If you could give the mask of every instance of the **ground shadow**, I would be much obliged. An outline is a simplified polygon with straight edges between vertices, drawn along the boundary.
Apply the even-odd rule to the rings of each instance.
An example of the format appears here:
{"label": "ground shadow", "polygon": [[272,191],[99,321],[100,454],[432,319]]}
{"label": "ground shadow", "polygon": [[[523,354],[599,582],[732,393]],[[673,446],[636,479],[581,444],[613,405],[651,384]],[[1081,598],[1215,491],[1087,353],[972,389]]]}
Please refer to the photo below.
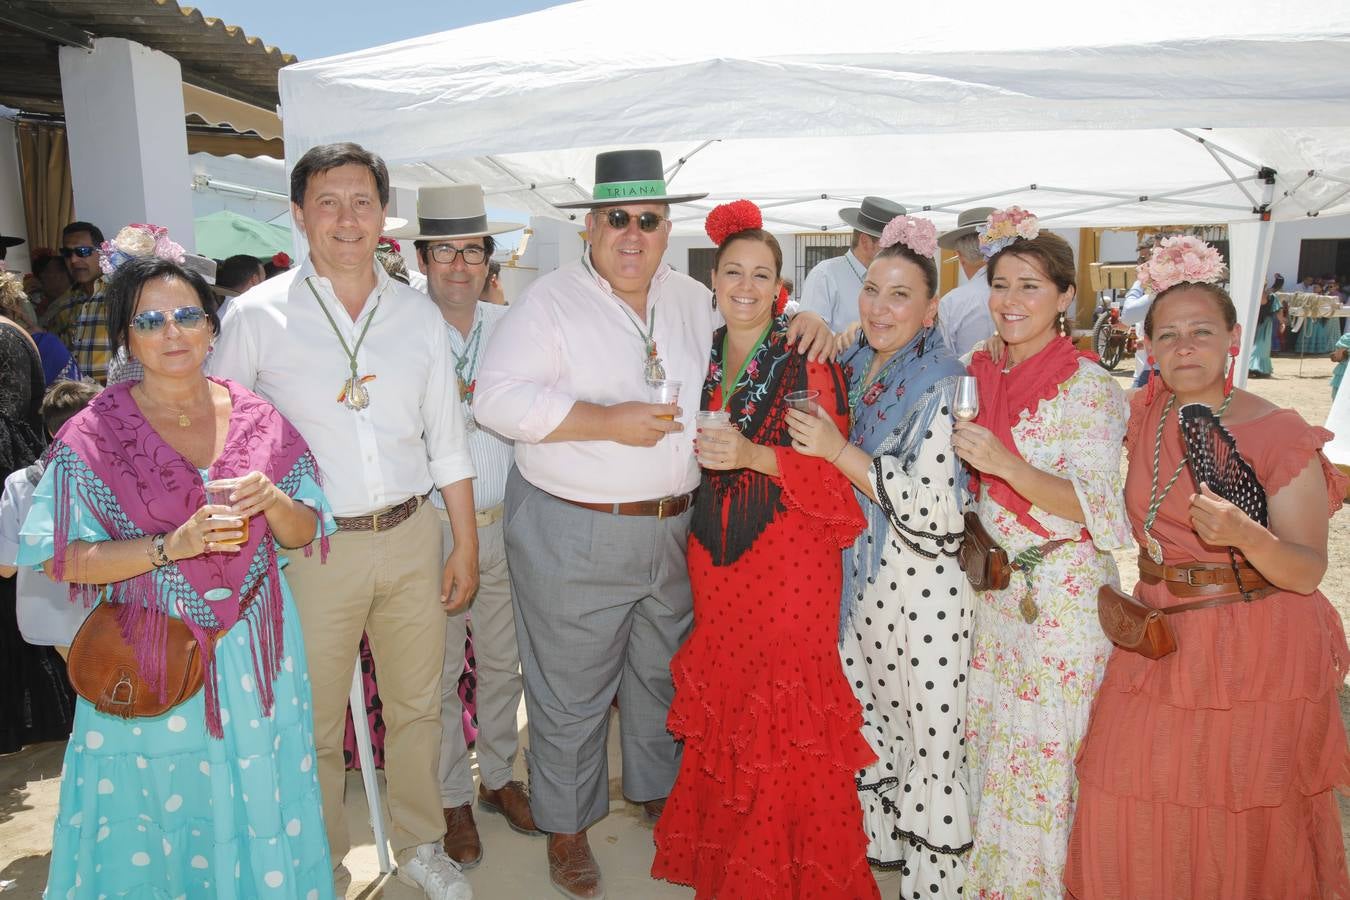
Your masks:
{"label": "ground shadow", "polygon": [[5,757],[0,767],[0,823],[8,822],[20,813],[33,808],[27,803],[29,783],[60,777],[66,743],[62,741],[31,745],[19,752]]}
{"label": "ground shadow", "polygon": [[44,891],[50,860],[50,853],[40,855],[26,856],[14,860],[0,872],[0,890],[4,890],[7,900],[40,900]]}

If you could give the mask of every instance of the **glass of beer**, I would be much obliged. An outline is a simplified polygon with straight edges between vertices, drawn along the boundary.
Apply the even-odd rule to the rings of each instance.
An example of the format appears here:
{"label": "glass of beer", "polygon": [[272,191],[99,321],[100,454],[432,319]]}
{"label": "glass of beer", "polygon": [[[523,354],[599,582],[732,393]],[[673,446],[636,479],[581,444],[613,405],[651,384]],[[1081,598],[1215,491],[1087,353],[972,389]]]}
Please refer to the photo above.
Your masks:
{"label": "glass of beer", "polygon": [[[705,433],[718,429],[726,429],[733,428],[729,410],[702,410],[697,413],[696,420],[697,427],[700,432]],[[698,446],[698,454],[700,463],[702,463],[702,446],[701,442]]]}
{"label": "glass of beer", "polygon": [[[649,381],[652,391],[652,397],[651,402],[657,404],[678,404],[679,396],[682,382],[675,380]],[[663,415],[658,417],[669,421],[674,419],[674,415]]]}
{"label": "glass of beer", "polygon": [[980,403],[977,379],[970,375],[964,375],[959,377],[954,401],[953,414],[958,421],[971,421],[978,415]]}
{"label": "glass of beer", "polygon": [[[249,534],[249,520],[241,516],[221,513],[216,513],[208,517],[207,521],[213,529],[237,528],[240,534],[237,538],[219,541],[225,544],[242,544],[247,542]],[[204,483],[207,505],[233,507],[229,496],[238,487],[239,479],[218,479]]]}

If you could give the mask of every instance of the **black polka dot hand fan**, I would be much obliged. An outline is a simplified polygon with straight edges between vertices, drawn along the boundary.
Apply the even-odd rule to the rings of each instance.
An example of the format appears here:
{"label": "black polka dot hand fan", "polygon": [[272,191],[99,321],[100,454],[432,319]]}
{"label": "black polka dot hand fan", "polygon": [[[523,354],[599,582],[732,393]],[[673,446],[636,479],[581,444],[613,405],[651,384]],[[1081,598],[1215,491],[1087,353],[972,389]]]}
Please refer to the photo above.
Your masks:
{"label": "black polka dot hand fan", "polygon": [[[1260,525],[1268,525],[1267,494],[1249,463],[1238,452],[1234,438],[1208,406],[1198,403],[1184,405],[1179,411],[1179,422],[1187,453],[1187,462],[1196,485],[1207,484],[1209,489],[1241,510]],[[1229,546],[1228,553],[1238,588],[1247,601],[1253,598],[1243,586],[1235,551]]]}
{"label": "black polka dot hand fan", "polygon": [[1208,406],[1193,402],[1180,408],[1179,415],[1180,426],[1187,453],[1187,462],[1196,485],[1205,484],[1216,494],[1232,503],[1260,525],[1268,525],[1267,496],[1253,469],[1238,451],[1234,438]]}

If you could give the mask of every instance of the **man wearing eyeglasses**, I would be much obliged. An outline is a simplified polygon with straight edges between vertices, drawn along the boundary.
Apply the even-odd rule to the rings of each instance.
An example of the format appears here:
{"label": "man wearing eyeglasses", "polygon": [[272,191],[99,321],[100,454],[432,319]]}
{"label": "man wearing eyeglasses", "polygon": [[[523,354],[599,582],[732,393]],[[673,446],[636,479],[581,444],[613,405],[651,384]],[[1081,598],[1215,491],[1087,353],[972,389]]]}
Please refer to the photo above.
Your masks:
{"label": "man wearing eyeglasses", "polygon": [[[585,831],[609,811],[606,736],[611,699],[618,697],[623,765],[623,793],[653,820],[660,816],[679,767],[680,751],[664,724],[673,694],[669,664],[692,624],[692,603],[685,556],[692,500],[701,475],[693,453],[694,423],[717,321],[708,288],[663,264],[671,229],[670,205],[706,197],[668,191],[658,150],[624,150],[598,154],[593,198],[558,206],[588,209],[584,258],[537,279],[501,321],[480,369],[473,410],[480,424],[515,440],[515,467],[507,478],[504,521],[528,714],[532,809],[538,826],[549,834],[547,852],[551,881],[562,894],[578,899],[603,896],[602,879]],[[829,345],[831,334],[817,315],[795,321],[790,337],[813,349]],[[682,382],[679,403],[655,403],[654,380]]]}
{"label": "man wearing eyeglasses", "polygon": [[47,328],[66,344],[82,373],[101,384],[106,382],[108,362],[111,356],[111,343],[107,325],[107,314],[103,296],[105,283],[99,264],[98,249],[105,239],[102,231],[90,222],[74,221],[63,228],[61,252],[72,282],[70,289],[53,303],[48,312]]}
{"label": "man wearing eyeglasses", "polygon": [[[477,185],[454,185],[419,189],[416,224],[391,236],[414,241],[419,266],[426,276],[428,294],[439,310],[449,335],[455,387],[468,432],[468,446],[476,474],[473,487],[478,536],[479,588],[470,611],[475,659],[477,731],[475,747],[480,781],[476,797],[480,810],[504,816],[515,831],[538,836],[526,787],[514,777],[513,768],[518,746],[518,713],[522,693],[520,663],[501,520],[506,480],[513,456],[511,441],[474,424],[471,408],[479,364],[507,308],[480,303],[495,245],[493,235],[521,229],[523,224],[487,221],[483,190]],[[448,855],[466,869],[478,865],[484,853],[473,814],[474,783],[458,685],[466,663],[467,614],[447,616],[445,657],[441,681],[441,722],[443,730],[439,769],[441,803],[446,829],[443,847]],[[442,504],[433,496],[441,521],[444,556],[454,551],[454,537]]]}

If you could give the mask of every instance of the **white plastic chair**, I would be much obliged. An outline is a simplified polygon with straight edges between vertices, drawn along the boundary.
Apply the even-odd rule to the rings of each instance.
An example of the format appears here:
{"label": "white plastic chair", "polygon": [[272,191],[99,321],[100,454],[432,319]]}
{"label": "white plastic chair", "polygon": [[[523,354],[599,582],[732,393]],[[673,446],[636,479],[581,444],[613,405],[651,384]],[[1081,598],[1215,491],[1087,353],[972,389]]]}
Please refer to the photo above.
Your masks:
{"label": "white plastic chair", "polygon": [[359,653],[358,655],[349,697],[349,705],[351,710],[360,765],[377,855],[380,874],[389,874],[392,870],[388,844],[385,832],[383,808],[374,760],[373,747],[368,722]]}

